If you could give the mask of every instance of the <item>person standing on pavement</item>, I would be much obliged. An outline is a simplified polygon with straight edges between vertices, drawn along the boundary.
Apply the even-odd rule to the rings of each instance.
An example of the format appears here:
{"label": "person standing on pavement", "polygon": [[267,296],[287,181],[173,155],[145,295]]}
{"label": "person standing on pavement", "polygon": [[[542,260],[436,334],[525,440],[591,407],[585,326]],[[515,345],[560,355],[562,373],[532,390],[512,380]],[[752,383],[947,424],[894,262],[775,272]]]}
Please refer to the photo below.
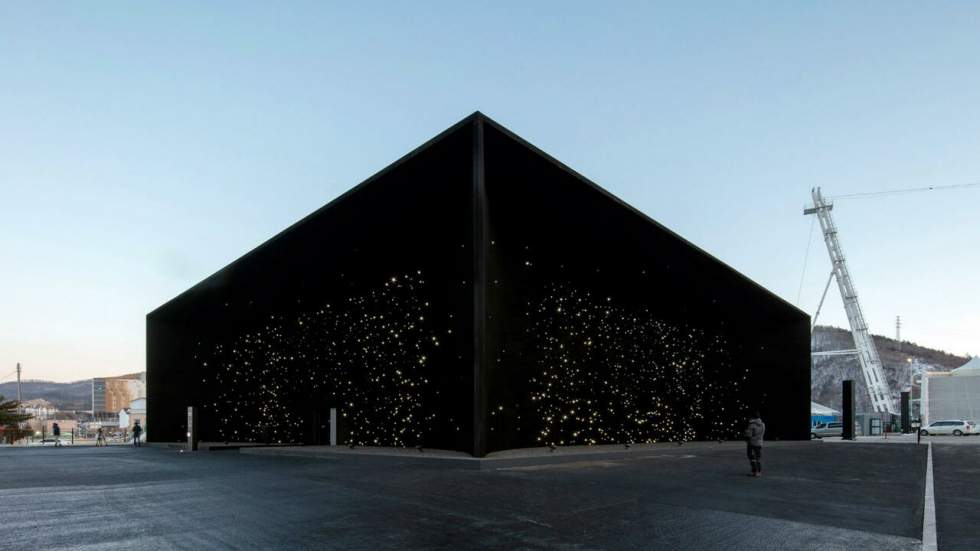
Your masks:
{"label": "person standing on pavement", "polygon": [[96,446],[98,447],[102,446],[103,448],[106,444],[106,442],[103,428],[100,427],[97,432],[97,437]]}
{"label": "person standing on pavement", "polygon": [[141,446],[140,437],[142,432],[142,428],[140,424],[139,420],[137,420],[134,425],[133,430],[133,438],[134,446],[139,447]]}
{"label": "person standing on pavement", "polygon": [[60,437],[61,431],[59,424],[55,421],[52,425],[52,435],[53,433],[55,443],[54,444],[55,447],[61,447]]}
{"label": "person standing on pavement", "polygon": [[744,433],[747,444],[747,454],[751,467],[751,474],[748,476],[761,477],[761,460],[762,448],[765,430],[765,425],[758,411],[756,411],[750,419]]}

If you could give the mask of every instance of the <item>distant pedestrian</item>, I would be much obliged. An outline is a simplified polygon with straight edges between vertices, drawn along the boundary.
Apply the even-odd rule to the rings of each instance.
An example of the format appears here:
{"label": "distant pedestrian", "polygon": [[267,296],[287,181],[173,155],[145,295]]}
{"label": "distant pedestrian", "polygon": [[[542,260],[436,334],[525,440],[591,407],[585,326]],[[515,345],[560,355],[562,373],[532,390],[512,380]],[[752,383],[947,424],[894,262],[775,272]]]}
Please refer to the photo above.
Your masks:
{"label": "distant pedestrian", "polygon": [[139,447],[141,446],[140,437],[142,432],[142,428],[139,421],[137,420],[133,428],[133,438],[134,446]]}
{"label": "distant pedestrian", "polygon": [[54,444],[55,447],[61,447],[60,437],[61,431],[59,424],[55,421],[52,425],[52,431],[54,438],[55,443]]}
{"label": "distant pedestrian", "polygon": [[761,462],[762,448],[765,431],[765,425],[758,411],[756,411],[750,419],[744,433],[747,444],[747,454],[751,467],[751,474],[748,476],[761,477]]}
{"label": "distant pedestrian", "polygon": [[101,426],[97,432],[97,438],[96,445],[97,447],[102,446],[102,447],[106,446],[106,441],[103,428]]}

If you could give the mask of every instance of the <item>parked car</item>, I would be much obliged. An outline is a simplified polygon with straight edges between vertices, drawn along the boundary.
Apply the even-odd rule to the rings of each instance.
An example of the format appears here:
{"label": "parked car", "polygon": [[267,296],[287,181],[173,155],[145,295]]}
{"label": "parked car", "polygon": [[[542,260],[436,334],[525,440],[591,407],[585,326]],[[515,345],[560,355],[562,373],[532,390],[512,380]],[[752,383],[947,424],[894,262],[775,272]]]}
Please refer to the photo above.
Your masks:
{"label": "parked car", "polygon": [[821,423],[816,425],[811,428],[811,439],[820,438],[827,436],[835,436],[839,437],[843,436],[843,430],[842,428],[843,424],[839,422],[833,422],[829,423]]}
{"label": "parked car", "polygon": [[924,436],[931,435],[953,435],[957,436],[978,434],[978,430],[976,422],[971,420],[940,420],[932,423],[920,430],[920,434]]}
{"label": "parked car", "polygon": [[[44,438],[44,439],[31,442],[29,445],[34,446],[55,446],[57,440],[54,438]],[[73,445],[72,444],[71,440],[67,440],[62,438],[60,441],[60,445],[65,446]]]}

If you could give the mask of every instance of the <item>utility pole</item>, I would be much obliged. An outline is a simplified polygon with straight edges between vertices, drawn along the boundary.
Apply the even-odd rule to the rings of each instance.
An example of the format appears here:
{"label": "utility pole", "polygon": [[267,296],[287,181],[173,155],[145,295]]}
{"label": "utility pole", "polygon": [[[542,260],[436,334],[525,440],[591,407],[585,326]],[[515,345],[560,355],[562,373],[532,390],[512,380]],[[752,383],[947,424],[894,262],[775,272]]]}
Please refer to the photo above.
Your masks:
{"label": "utility pole", "polygon": [[17,380],[17,401],[20,402],[22,401],[21,388],[21,365],[19,362],[16,364]]}
{"label": "utility pole", "polygon": [[901,352],[902,345],[901,338],[901,321],[900,316],[896,316],[896,340],[898,344],[898,351]]}

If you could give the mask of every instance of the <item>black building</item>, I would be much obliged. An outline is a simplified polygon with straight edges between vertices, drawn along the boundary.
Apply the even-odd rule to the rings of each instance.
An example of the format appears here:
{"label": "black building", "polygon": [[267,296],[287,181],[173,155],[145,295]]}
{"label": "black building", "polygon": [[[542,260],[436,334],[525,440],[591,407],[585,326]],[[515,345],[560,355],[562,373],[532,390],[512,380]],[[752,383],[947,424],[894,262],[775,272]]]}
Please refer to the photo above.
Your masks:
{"label": "black building", "polygon": [[761,408],[768,424],[768,437],[806,439],[809,414],[809,320],[808,316],[477,112],[161,307],[147,315],[147,378],[149,434],[156,441],[184,441],[187,405],[199,406],[201,440],[320,442],[315,426],[328,407],[341,411],[345,440],[359,445],[414,446],[460,450],[480,456],[495,450],[533,446],[736,438],[750,408]]}

